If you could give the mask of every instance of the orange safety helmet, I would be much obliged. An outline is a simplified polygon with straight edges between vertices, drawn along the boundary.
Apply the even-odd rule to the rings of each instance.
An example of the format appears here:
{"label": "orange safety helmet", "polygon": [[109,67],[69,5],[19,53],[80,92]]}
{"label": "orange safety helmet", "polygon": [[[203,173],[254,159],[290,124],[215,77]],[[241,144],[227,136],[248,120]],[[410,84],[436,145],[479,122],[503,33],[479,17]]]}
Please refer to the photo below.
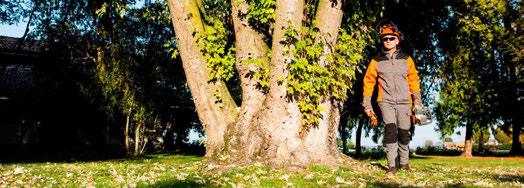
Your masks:
{"label": "orange safety helmet", "polygon": [[[377,30],[380,29],[379,31],[380,33],[380,38],[381,38],[386,35],[394,35],[398,37],[400,39],[398,40],[403,40],[403,34],[402,34],[394,23],[386,19],[382,19],[377,25]],[[386,22],[386,24],[382,24],[385,22]]]}
{"label": "orange safety helmet", "polygon": [[380,36],[381,38],[386,35],[395,35],[399,38],[401,37],[397,29],[394,27],[390,25],[390,26],[385,27],[387,28],[382,29]]}

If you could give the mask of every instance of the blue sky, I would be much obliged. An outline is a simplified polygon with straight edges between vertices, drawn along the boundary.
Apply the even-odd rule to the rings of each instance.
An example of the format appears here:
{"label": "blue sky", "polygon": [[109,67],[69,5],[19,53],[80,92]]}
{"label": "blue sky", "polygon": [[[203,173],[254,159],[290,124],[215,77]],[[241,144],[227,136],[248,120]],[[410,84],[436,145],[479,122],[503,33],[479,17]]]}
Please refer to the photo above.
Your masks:
{"label": "blue sky", "polygon": [[27,22],[23,23],[19,23],[18,25],[0,25],[0,36],[5,36],[18,37],[22,37],[25,30],[25,25],[26,27]]}
{"label": "blue sky", "polygon": [[[410,143],[410,147],[414,149],[419,146],[424,146],[426,140],[431,140],[435,144],[442,142],[439,137],[439,134],[435,130],[436,125],[433,123],[428,125],[422,126],[416,126],[414,136]],[[17,25],[0,25],[0,36],[21,37],[24,33],[27,22],[22,22]],[[463,134],[459,135],[455,134],[450,137],[456,142],[460,141],[464,141],[465,132],[465,128],[464,127],[456,129],[456,132],[460,132]],[[375,146],[379,145],[373,142],[370,137],[366,138],[363,132],[362,141],[362,146]],[[193,132],[190,136],[191,139],[198,139],[198,134]],[[352,142],[355,143],[356,137],[356,131],[353,131],[353,135],[351,137]]]}

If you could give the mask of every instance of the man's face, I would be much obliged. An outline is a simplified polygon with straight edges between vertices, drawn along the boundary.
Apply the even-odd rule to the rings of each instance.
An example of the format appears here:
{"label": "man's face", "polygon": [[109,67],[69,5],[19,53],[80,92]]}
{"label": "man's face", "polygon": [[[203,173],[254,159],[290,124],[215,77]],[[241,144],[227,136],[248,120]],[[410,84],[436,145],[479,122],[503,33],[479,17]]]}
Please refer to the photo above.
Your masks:
{"label": "man's face", "polygon": [[386,49],[389,50],[394,48],[398,45],[399,41],[397,36],[393,35],[386,35],[382,37],[383,44]]}

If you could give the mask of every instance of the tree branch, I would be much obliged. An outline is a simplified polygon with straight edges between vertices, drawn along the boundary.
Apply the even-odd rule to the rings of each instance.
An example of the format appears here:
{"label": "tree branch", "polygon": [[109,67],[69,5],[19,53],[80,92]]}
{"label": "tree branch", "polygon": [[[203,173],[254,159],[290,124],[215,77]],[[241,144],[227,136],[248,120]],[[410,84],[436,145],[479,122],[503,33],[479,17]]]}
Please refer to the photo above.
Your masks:
{"label": "tree branch", "polygon": [[40,2],[36,2],[35,6],[31,12],[30,16],[29,17],[28,23],[26,24],[26,28],[22,37],[17,41],[16,46],[17,46],[16,50],[14,54],[16,56],[20,51],[21,50],[26,38],[28,33],[30,29],[29,28],[32,21],[34,17],[34,14],[40,4]]}
{"label": "tree branch", "polygon": [[[197,3],[192,0],[168,0],[170,12],[177,40],[177,46],[180,52],[187,81],[192,94],[199,117],[206,131],[208,138],[208,142],[214,142],[213,139],[221,140],[226,125],[232,122],[236,119],[237,113],[236,109],[237,107],[223,81],[219,80],[215,82],[208,82],[209,72],[207,65],[206,60],[196,42],[197,37],[199,37],[199,32],[203,31],[203,24]],[[214,94],[218,92],[220,96],[218,101]]]}
{"label": "tree branch", "polygon": [[248,5],[246,2],[238,3],[238,0],[231,0],[233,23],[236,40],[236,66],[240,79],[243,92],[242,107],[241,111],[247,113],[243,115],[250,117],[252,112],[253,114],[260,107],[265,97],[264,93],[257,86],[258,80],[251,75],[250,73],[269,68],[269,63],[267,63],[265,67],[260,66],[253,63],[249,64],[244,61],[249,59],[253,60],[260,59],[265,62],[269,62],[267,55],[269,51],[269,48],[264,41],[264,35],[256,31],[249,23],[246,17],[247,13]]}
{"label": "tree branch", "polygon": [[[304,4],[305,4],[304,0],[277,0],[276,17],[274,30],[273,34],[272,53],[273,51],[270,67],[270,77],[269,75],[270,83],[269,96],[270,100],[284,100],[286,94],[285,81],[289,72],[287,66],[290,62],[292,57],[283,55],[286,48],[285,44],[282,43],[282,39],[284,35],[284,28],[289,26],[289,20],[297,30],[300,30],[302,24]],[[284,80],[283,84],[278,82],[279,78]],[[289,46],[289,50],[293,50],[293,46]]]}
{"label": "tree branch", "polygon": [[315,20],[316,22],[316,26],[319,30],[322,35],[319,36],[325,37],[327,44],[324,49],[324,53],[321,58],[321,61],[325,63],[325,56],[331,52],[330,47],[335,47],[339,31],[342,21],[343,12],[341,8],[342,6],[342,0],[320,0],[318,6]]}

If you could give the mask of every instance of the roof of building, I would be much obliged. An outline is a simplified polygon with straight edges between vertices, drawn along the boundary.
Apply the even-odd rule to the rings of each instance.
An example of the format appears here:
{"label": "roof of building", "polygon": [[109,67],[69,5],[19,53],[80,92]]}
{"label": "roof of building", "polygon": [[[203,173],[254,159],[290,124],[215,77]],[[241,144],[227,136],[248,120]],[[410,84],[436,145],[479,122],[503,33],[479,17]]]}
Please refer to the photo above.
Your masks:
{"label": "roof of building", "polygon": [[37,42],[30,40],[26,39],[20,46],[20,39],[22,38],[17,38],[5,36],[0,36],[0,53],[13,53],[17,51],[19,47],[20,48],[18,52],[18,53],[29,54],[35,54],[40,52],[41,51]]}
{"label": "roof of building", "polygon": [[[0,73],[0,96],[7,97],[18,96],[26,94],[32,90],[35,86],[33,78],[33,73],[32,68],[27,66],[11,65],[7,65],[4,71]],[[2,67],[0,65],[0,72]]]}

